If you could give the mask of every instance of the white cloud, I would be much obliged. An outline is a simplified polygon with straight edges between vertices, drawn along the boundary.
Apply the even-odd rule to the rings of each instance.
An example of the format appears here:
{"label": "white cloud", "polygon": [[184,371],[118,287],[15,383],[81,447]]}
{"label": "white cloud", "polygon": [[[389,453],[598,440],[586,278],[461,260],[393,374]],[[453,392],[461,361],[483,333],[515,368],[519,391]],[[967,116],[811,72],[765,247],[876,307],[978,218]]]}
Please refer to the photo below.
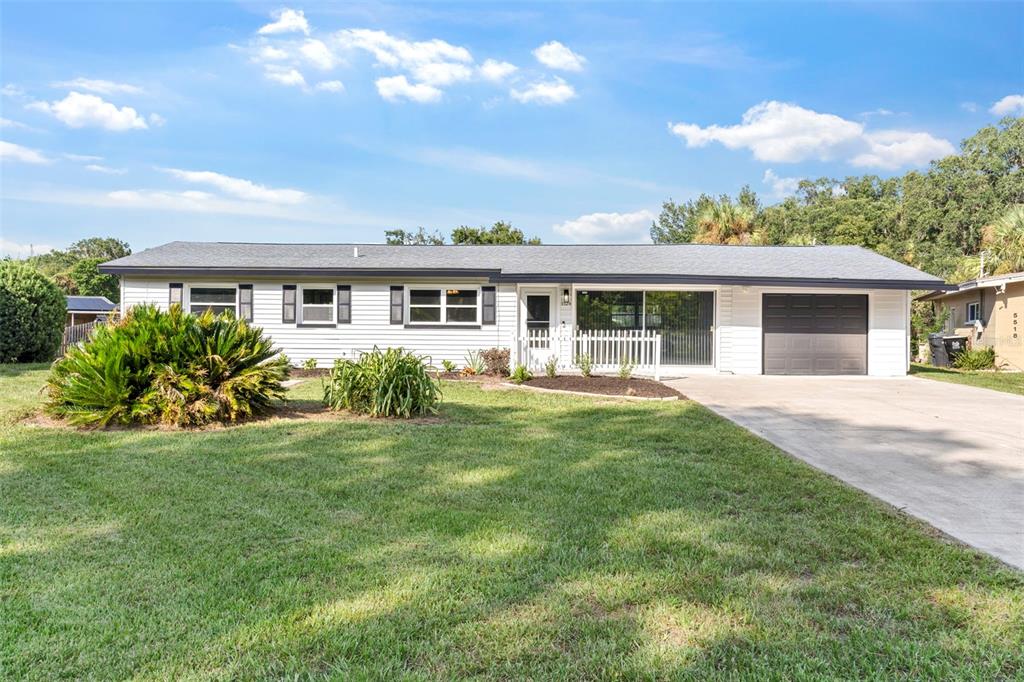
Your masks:
{"label": "white cloud", "polygon": [[129,94],[140,94],[145,93],[143,89],[135,85],[99,79],[90,79],[78,77],[72,80],[52,83],[52,87],[59,88],[65,88],[77,90],[84,90],[108,95],[120,93]]}
{"label": "white cloud", "polygon": [[426,64],[441,62],[449,62],[472,63],[473,58],[468,49],[437,39],[426,41],[412,42],[392,36],[384,31],[365,29],[345,29],[336,34],[337,40],[343,47],[361,49],[373,54],[378,64],[389,67],[409,69]]}
{"label": "white cloud", "polygon": [[6,118],[0,117],[0,128],[9,128],[29,131],[38,132],[38,129],[23,123]]}
{"label": "white cloud", "polygon": [[148,114],[148,120],[150,124],[156,127],[161,127],[166,123],[166,119],[159,114],[155,113]]}
{"label": "white cloud", "polygon": [[535,103],[545,105],[561,104],[576,97],[575,88],[556,75],[553,80],[535,82],[521,90],[513,88],[509,93],[512,98],[522,103]]}
{"label": "white cloud", "polygon": [[457,82],[470,80],[474,72],[467,66],[461,63],[443,62],[437,62],[420,65],[413,67],[411,72],[415,80],[432,86],[446,86]]}
{"label": "white cloud", "polygon": [[288,58],[289,54],[287,51],[270,45],[265,45],[258,50],[258,55],[261,59],[271,61],[278,61]]}
{"label": "white cloud", "polygon": [[656,214],[646,209],[628,213],[591,213],[553,226],[554,232],[575,242],[586,243],[615,242],[642,242],[649,241],[649,231]]}
{"label": "white cloud", "polygon": [[97,162],[103,160],[103,156],[89,155],[85,155],[69,153],[65,153],[61,156],[69,160],[85,163],[86,162]]}
{"label": "white cloud", "polygon": [[489,81],[496,82],[500,82],[519,69],[509,62],[498,61],[493,59],[486,59],[478,70],[482,78]]}
{"label": "white cloud", "polygon": [[877,167],[892,170],[905,166],[918,166],[927,164],[931,160],[954,154],[956,150],[952,144],[946,140],[934,137],[928,133],[892,130],[865,134],[864,138],[870,149],[853,157],[850,161],[854,166]]}
{"label": "white cloud", "polygon": [[[460,148],[451,149],[437,148],[424,148],[408,153],[399,154],[400,158],[407,158],[420,163],[457,170],[463,172],[480,173],[502,177],[510,177],[548,183],[556,183],[563,179],[561,169],[553,169],[550,164],[536,162],[525,159],[507,157],[472,149]],[[579,173],[566,173],[577,177]]]}
{"label": "white cloud", "polygon": [[972,101],[965,101],[960,104],[960,108],[969,113],[976,113],[978,110],[978,104]]}
{"label": "white cloud", "polygon": [[335,67],[338,63],[338,59],[325,43],[316,39],[307,39],[299,50],[305,59],[321,70],[329,70]]}
{"label": "white cloud", "polygon": [[254,201],[278,204],[296,204],[305,201],[308,197],[307,193],[293,189],[275,189],[260,185],[248,180],[229,176],[210,171],[191,171],[164,167],[164,171],[179,179],[192,183],[210,185],[229,195],[249,201]]}
{"label": "white cloud", "polygon": [[16,85],[8,83],[3,86],[0,90],[0,94],[9,97],[19,97],[25,94],[24,90],[20,87]]}
{"label": "white cloud", "polygon": [[35,255],[40,255],[54,250],[54,247],[46,244],[22,244],[6,239],[0,238],[0,257],[10,257],[16,259],[23,259]]}
{"label": "white cloud", "polygon": [[669,124],[670,132],[685,140],[687,147],[703,147],[715,141],[730,149],[749,149],[759,161],[792,163],[812,159],[824,161],[843,158],[858,166],[877,166],[885,168],[923,164],[933,159],[953,152],[953,147],[948,141],[920,132],[886,130],[866,132],[863,124],[844,119],[836,115],[821,113],[792,104],[767,100],[745,111],[740,124],[728,126],[711,125],[706,127],[685,123]]}
{"label": "white cloud", "polygon": [[992,114],[997,116],[1020,115],[1024,115],[1024,95],[1017,94],[1008,95],[993,104],[989,111]]}
{"label": "white cloud", "polygon": [[541,64],[553,69],[577,72],[582,70],[587,60],[558,41],[550,41],[535,49],[532,53]]}
{"label": "white cloud", "polygon": [[39,151],[16,144],[0,140],[0,160],[42,165],[51,163],[53,160],[47,157]]}
{"label": "white cloud", "polygon": [[763,182],[770,187],[773,195],[780,198],[794,194],[798,188],[802,178],[798,177],[779,177],[771,168],[764,172]]}
{"label": "white cloud", "polygon": [[315,85],[315,90],[327,92],[338,93],[343,92],[345,88],[342,82],[338,80],[332,80],[330,81],[324,81],[320,82]]}
{"label": "white cloud", "polygon": [[124,169],[119,169],[93,163],[85,165],[85,169],[93,172],[111,175],[122,175],[128,172]]}
{"label": "white cloud", "polygon": [[273,13],[271,15],[276,21],[262,26],[257,32],[262,35],[302,32],[304,34],[308,35],[311,30],[302,10],[295,10],[286,8]]}
{"label": "white cloud", "polygon": [[396,102],[404,99],[421,103],[431,103],[439,101],[444,93],[436,87],[425,84],[411,84],[403,74],[397,76],[381,78],[376,80],[376,86],[379,93],[385,100]]}
{"label": "white cloud", "polygon": [[51,103],[39,101],[30,103],[27,107],[48,113],[72,128],[93,127],[100,127],[108,130],[119,131],[148,128],[145,120],[134,108],[126,106],[119,108],[95,95],[80,93],[72,90],[63,100],[58,100]]}
{"label": "white cloud", "polygon": [[894,111],[884,108],[879,108],[869,111],[861,112],[860,116],[866,118],[878,116],[879,117],[885,117],[895,115]]}
{"label": "white cloud", "polygon": [[264,74],[267,79],[288,86],[297,86],[305,88],[307,84],[301,72],[294,68],[269,64],[265,66]]}

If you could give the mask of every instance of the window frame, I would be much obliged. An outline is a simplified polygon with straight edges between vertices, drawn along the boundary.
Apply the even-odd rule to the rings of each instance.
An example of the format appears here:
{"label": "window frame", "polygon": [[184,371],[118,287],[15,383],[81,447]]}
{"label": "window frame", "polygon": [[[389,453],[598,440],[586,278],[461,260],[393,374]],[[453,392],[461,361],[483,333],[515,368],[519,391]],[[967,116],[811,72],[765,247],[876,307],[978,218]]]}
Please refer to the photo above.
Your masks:
{"label": "window frame", "polygon": [[[333,283],[329,284],[323,283],[298,284],[296,296],[296,324],[300,326],[319,326],[324,327],[337,326],[337,285]],[[305,304],[303,298],[306,290],[321,290],[330,291],[331,299],[329,304]],[[307,305],[311,307],[322,308],[330,310],[330,320],[305,320],[305,309]]]}
{"label": "window frame", "polygon": [[[981,303],[976,301],[977,302],[968,302],[966,306],[966,310],[965,323],[972,323],[977,321],[981,321]],[[972,310],[976,312],[972,317]]]}
{"label": "window frame", "polygon": [[[404,307],[405,325],[411,327],[454,327],[473,328],[481,326],[482,304],[482,286],[476,284],[467,286],[454,284],[430,284],[405,285],[404,292],[405,303]],[[411,291],[437,291],[440,295],[439,305],[413,305]],[[472,306],[463,304],[448,304],[449,290],[466,291],[472,291],[475,295],[475,302]],[[412,312],[413,308],[439,308],[440,312],[439,321],[412,321]],[[465,310],[472,308],[475,312],[473,321],[448,321],[448,308]]]}
{"label": "window frame", "polygon": [[[193,310],[192,291],[196,289],[232,289],[234,293],[233,312],[236,319],[239,318],[239,290],[238,283],[210,282],[205,283],[201,282],[189,283],[185,285],[183,295],[183,305],[187,303],[187,310],[190,315],[202,314],[202,310],[197,312]],[[208,303],[204,305],[208,308],[213,305],[220,306],[225,306],[228,304],[220,303]]]}

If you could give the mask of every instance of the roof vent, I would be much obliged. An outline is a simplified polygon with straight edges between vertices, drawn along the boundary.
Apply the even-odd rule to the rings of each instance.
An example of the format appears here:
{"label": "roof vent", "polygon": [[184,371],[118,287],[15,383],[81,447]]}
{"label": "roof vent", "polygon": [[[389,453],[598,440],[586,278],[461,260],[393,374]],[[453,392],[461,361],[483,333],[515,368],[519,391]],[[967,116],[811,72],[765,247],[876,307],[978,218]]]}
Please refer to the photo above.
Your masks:
{"label": "roof vent", "polygon": [[353,249],[353,257],[358,259],[359,255],[358,246],[354,246]]}

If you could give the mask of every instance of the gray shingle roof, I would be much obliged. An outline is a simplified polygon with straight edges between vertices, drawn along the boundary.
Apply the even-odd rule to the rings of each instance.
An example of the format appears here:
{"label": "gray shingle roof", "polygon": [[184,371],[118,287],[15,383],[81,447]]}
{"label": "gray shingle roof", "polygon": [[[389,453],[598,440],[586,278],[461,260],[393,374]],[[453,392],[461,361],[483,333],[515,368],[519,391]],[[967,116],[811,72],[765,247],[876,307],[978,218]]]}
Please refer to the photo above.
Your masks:
{"label": "gray shingle roof", "polygon": [[372,275],[403,274],[485,275],[496,281],[599,281],[756,283],[762,281],[801,281],[807,285],[824,282],[858,284],[885,283],[894,288],[943,288],[942,280],[857,246],[769,247],[703,245],[567,245],[521,246],[395,246],[376,244],[280,244],[177,241],[149,249],[104,264],[101,270],[119,274],[193,274],[198,273],[291,275],[324,274]]}
{"label": "gray shingle roof", "polygon": [[104,296],[72,296],[66,296],[66,306],[68,311],[81,312],[92,312],[101,313],[113,311],[116,305]]}

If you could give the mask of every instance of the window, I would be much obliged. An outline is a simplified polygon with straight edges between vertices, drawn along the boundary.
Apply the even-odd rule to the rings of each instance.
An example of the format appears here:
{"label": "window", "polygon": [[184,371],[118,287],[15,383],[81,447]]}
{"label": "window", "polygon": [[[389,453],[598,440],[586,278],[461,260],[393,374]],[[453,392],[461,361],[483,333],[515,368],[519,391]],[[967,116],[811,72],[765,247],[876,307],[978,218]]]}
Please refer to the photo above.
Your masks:
{"label": "window", "polygon": [[282,324],[294,324],[296,321],[296,285],[282,285]]}
{"label": "window", "polygon": [[403,324],[404,320],[404,287],[400,286],[390,286],[390,324]]}
{"label": "window", "polygon": [[214,314],[220,314],[227,311],[237,315],[236,304],[236,291],[235,287],[195,286],[189,288],[189,311],[194,314],[200,314],[210,309]]}
{"label": "window", "polygon": [[340,324],[347,324],[351,323],[351,285],[337,285],[337,322]]}
{"label": "window", "polygon": [[334,288],[302,287],[301,321],[306,324],[333,324],[335,311],[334,304]]}
{"label": "window", "polygon": [[981,317],[980,312],[980,303],[976,302],[968,303],[967,310],[966,321],[971,322],[980,321]]}
{"label": "window", "polygon": [[434,324],[467,325],[479,323],[478,313],[479,289],[417,289],[409,289],[409,324]]}
{"label": "window", "polygon": [[239,317],[250,322],[253,320],[253,284],[241,284],[238,286],[239,308]]}

